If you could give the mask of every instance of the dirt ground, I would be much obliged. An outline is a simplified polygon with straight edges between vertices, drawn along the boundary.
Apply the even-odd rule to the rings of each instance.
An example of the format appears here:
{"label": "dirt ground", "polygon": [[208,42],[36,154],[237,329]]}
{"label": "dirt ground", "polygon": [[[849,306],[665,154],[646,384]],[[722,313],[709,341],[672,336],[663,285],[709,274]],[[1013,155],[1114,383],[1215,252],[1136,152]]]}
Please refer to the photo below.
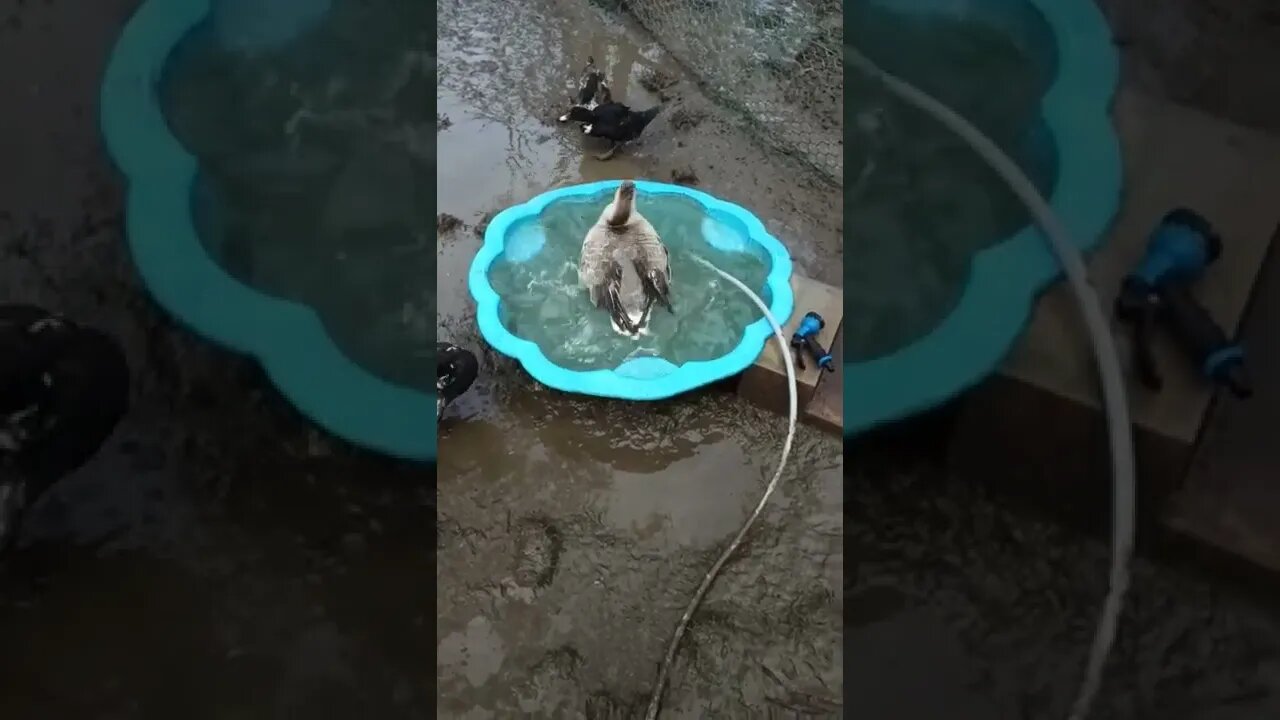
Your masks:
{"label": "dirt ground", "polygon": [[[546,707],[550,716],[627,717],[636,709],[684,596],[671,588],[691,585],[743,512],[688,490],[720,495],[729,478],[746,478],[732,489],[747,498],[766,472],[775,421],[710,394],[650,412],[561,396],[535,386],[507,361],[488,355],[484,380],[441,430],[440,714],[495,718]],[[1105,588],[1107,546],[948,479],[942,466],[919,458],[912,444],[880,453],[849,455],[843,488],[824,489],[835,469],[818,444],[816,483],[794,484],[759,543],[714,592],[705,623],[677,671],[671,700],[675,717],[835,716],[833,685],[823,667],[828,611],[843,599],[843,640],[833,659],[846,671],[842,691],[860,717],[1061,718],[1074,696]],[[502,15],[492,4],[472,15],[455,2],[440,4],[440,208],[465,224],[441,235],[439,271],[442,335],[484,347],[471,331],[464,277],[485,214],[559,183],[634,175],[665,179],[670,169],[693,163],[702,187],[758,210],[774,230],[794,224],[787,206],[774,204],[785,162],[756,162],[747,176],[724,168],[723,139],[740,148],[734,124],[711,109],[696,133],[658,121],[624,164],[600,165],[589,158],[580,138],[550,121],[581,61],[569,56],[621,45],[613,81],[637,107],[657,100],[631,78],[635,65],[662,65],[664,55],[643,36],[575,2],[546,2]],[[1121,634],[1093,717],[1232,720],[1270,716],[1280,708],[1280,624],[1261,602],[1191,573],[1140,560]],[[845,548],[842,588],[807,573],[826,562],[826,506],[837,496],[843,501]],[[806,238],[791,245],[802,270],[839,284],[815,259]],[[522,30],[518,41],[490,36],[486,19]],[[742,457],[756,475],[725,470],[724,457]],[[674,104],[699,102],[695,87],[679,84]],[[838,254],[818,241],[821,256]]]}
{"label": "dirt ground", "polygon": [[[755,504],[777,461],[786,422],[716,389],[670,402],[634,404],[566,396],[535,385],[512,361],[495,356],[474,333],[474,310],[464,282],[486,216],[555,186],[607,178],[633,177],[686,182],[751,209],[792,252],[799,272],[838,285],[842,279],[841,194],[809,168],[765,148],[741,120],[704,98],[693,78],[625,17],[585,2],[550,0],[525,4],[439,0],[438,210],[462,223],[440,231],[437,278],[441,337],[484,353],[482,379],[447,415],[440,432],[440,523],[438,613],[440,714],[449,717],[629,717],[644,699],[677,618],[700,578]],[[783,488],[763,517],[746,553],[730,565],[706,601],[675,671],[665,717],[723,717],[791,711],[834,716],[840,704],[841,447],[836,440],[803,427]],[[558,118],[589,55],[604,69],[616,98],[636,108],[664,105],[639,142],[605,163],[592,157],[604,149]]]}

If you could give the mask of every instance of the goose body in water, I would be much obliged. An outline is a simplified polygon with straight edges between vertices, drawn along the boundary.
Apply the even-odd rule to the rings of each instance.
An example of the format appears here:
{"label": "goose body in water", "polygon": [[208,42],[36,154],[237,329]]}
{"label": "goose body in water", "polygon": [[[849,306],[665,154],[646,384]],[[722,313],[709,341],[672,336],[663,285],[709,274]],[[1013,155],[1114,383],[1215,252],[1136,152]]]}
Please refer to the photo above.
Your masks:
{"label": "goose body in water", "polygon": [[636,208],[636,187],[632,181],[623,181],[616,191],[614,199],[606,208],[584,238],[579,265],[579,281],[587,290],[594,305],[608,312],[615,331],[632,336],[640,334],[647,324],[654,304],[660,304],[670,312],[674,312],[670,300],[671,273],[668,250],[651,224]]}

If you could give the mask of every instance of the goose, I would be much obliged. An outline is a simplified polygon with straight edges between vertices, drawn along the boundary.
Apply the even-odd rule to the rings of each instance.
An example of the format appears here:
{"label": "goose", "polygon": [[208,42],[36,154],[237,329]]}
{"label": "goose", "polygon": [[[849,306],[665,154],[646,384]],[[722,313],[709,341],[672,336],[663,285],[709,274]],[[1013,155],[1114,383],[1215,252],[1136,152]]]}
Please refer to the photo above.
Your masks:
{"label": "goose", "polygon": [[670,298],[671,273],[668,250],[652,225],[636,208],[636,185],[627,179],[618,186],[613,201],[606,206],[596,223],[589,229],[583,241],[579,265],[579,282],[587,291],[592,304],[608,313],[614,330],[627,336],[638,336],[646,326],[653,306],[656,302],[674,314]]}

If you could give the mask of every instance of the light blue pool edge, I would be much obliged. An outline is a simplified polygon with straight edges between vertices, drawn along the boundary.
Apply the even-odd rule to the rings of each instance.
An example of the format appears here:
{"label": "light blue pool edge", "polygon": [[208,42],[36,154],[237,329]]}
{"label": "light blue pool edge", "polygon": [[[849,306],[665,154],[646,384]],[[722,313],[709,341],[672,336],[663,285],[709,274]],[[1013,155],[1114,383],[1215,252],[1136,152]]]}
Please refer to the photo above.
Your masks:
{"label": "light blue pool edge", "polygon": [[[895,352],[864,362],[844,364],[844,433],[846,438],[943,404],[995,372],[1029,322],[1038,297],[1062,272],[1038,227],[1028,225],[1012,237],[975,255],[965,292],[956,307],[930,334]],[[1122,186],[1122,167],[1119,142],[1108,113],[1119,81],[1119,61],[1105,18],[1090,0],[1024,0],[1037,9],[1053,29],[1058,46],[1058,75],[1042,102],[1042,111],[1058,149],[1059,164],[1057,182],[1050,203],[1084,253],[1095,249],[1118,212]]]}
{"label": "light blue pool edge", "polygon": [[[514,223],[540,214],[550,203],[561,199],[601,194],[617,187],[621,180],[614,179],[555,188],[544,192],[523,203],[506,208],[492,219],[485,231],[483,241],[469,269],[468,286],[477,307],[477,322],[483,337],[497,351],[516,360],[540,383],[562,391],[629,400],[660,400],[678,395],[742,372],[754,362],[772,334],[771,326],[763,317],[747,326],[739,343],[728,353],[712,360],[684,363],[668,375],[643,381],[622,376],[613,369],[582,371],[567,369],[552,362],[535,343],[515,336],[502,325],[499,315],[499,297],[488,281],[488,269],[502,253],[507,232]],[[765,283],[770,289],[770,311],[783,326],[794,310],[794,298],[790,283],[792,261],[784,245],[768,232],[755,215],[737,205],[685,186],[636,179],[637,191],[646,194],[673,194],[685,196],[709,209],[727,213],[744,224],[750,239],[763,247],[771,259],[771,267]]]}
{"label": "light blue pool edge", "polygon": [[191,199],[198,163],[171,133],[159,103],[158,86],[172,50],[211,13],[211,0],[146,0],[127,24],[110,55],[101,88],[101,125],[108,151],[127,181],[126,234],[135,263],[147,289],[159,305],[193,331],[221,345],[255,357],[282,394],[305,415],[330,432],[353,443],[397,457],[434,462],[436,455],[436,421],[433,395],[386,382],[351,361],[333,342],[316,313],[309,307],[263,294],[234,279],[210,257],[196,235],[191,212]]}

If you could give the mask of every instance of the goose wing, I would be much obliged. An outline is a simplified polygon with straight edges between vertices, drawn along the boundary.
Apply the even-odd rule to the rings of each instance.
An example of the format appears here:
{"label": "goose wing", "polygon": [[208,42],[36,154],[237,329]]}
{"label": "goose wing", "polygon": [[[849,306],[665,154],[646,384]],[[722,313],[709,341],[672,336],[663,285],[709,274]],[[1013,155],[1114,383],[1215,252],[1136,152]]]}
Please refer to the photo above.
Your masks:
{"label": "goose wing", "polygon": [[670,312],[674,312],[670,300],[670,286],[671,280],[669,251],[651,224],[642,216],[635,214],[632,219],[629,228],[633,246],[632,260],[636,271],[640,278],[648,304],[659,303]]}
{"label": "goose wing", "polygon": [[595,288],[606,280],[607,268],[612,256],[611,239],[606,231],[597,224],[590,229],[583,241],[578,269],[579,281],[581,285],[591,291],[593,303],[597,301]]}
{"label": "goose wing", "polygon": [[619,260],[619,249],[614,234],[598,223],[588,233],[584,241],[579,264],[579,281],[588,291],[592,304],[608,312],[614,324],[624,332],[635,335],[639,329],[626,310],[623,298],[623,266]]}

